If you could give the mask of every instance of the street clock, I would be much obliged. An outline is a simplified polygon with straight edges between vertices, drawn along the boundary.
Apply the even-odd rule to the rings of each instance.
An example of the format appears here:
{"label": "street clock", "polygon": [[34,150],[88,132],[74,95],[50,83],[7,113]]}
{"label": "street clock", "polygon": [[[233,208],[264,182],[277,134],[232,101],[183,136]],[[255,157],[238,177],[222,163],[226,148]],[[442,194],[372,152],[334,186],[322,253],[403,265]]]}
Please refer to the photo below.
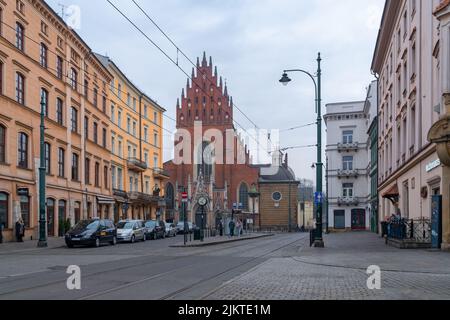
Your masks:
{"label": "street clock", "polygon": [[203,207],[207,205],[208,203],[208,198],[205,196],[200,196],[198,200],[198,204]]}

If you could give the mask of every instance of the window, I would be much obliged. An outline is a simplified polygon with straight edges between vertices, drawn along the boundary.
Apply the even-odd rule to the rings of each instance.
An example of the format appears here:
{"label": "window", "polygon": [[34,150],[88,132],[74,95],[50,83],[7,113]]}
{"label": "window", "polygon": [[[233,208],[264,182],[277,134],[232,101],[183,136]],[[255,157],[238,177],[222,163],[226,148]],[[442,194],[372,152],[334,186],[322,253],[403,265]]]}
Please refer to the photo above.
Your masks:
{"label": "window", "polygon": [[58,221],[60,222],[59,227],[59,231],[58,235],[61,237],[65,236],[63,235],[69,230],[65,230],[64,225],[62,225],[62,221],[63,223],[66,219],[66,212],[67,204],[65,200],[59,200],[58,205]]}
{"label": "window", "polygon": [[127,121],[127,132],[130,133],[131,133],[131,120],[128,116]]}
{"label": "window", "polygon": [[96,143],[98,143],[98,124],[94,122],[93,127],[93,141]]}
{"label": "window", "polygon": [[51,147],[49,143],[45,143],[44,146],[45,167],[46,174],[49,175],[51,174]]}
{"label": "window", "polygon": [[104,188],[108,188],[108,167],[106,166],[104,166],[104,170],[103,174],[104,180]]}
{"label": "window", "polygon": [[146,164],[148,168],[149,166],[149,161],[148,152],[145,152],[144,155],[144,161]]}
{"label": "window", "polygon": [[64,125],[63,116],[63,103],[62,99],[58,98],[57,97],[56,108],[56,119],[58,124],[63,125]]}
{"label": "window", "polygon": [[136,98],[133,98],[133,108],[136,112],[136,106],[137,102]]}
{"label": "window", "polygon": [[61,177],[65,177],[65,151],[63,148],[59,148],[58,151],[58,176]]}
{"label": "window", "polygon": [[202,143],[202,148],[198,148],[198,154],[197,159],[198,163],[197,168],[197,172],[199,175],[200,170],[207,181],[208,181],[211,176],[213,172],[213,166],[212,151],[209,143],[205,141],[205,142]]}
{"label": "window", "polygon": [[[0,95],[3,94],[3,63],[4,62],[0,61]],[[0,26],[1,24],[1,20],[0,21]],[[1,11],[0,14],[1,15]],[[1,16],[0,17],[1,19]]]}
{"label": "window", "polygon": [[86,140],[89,139],[89,120],[87,116],[85,116],[84,121],[84,133],[85,137],[84,137]]}
{"label": "window", "polygon": [[16,23],[16,46],[20,51],[24,51],[24,34],[25,30],[23,26],[19,23]]}
{"label": "window", "polygon": [[107,131],[104,127],[102,130],[102,144],[103,148],[106,148],[107,146]]}
{"label": "window", "polygon": [[0,163],[5,163],[6,161],[6,127],[5,127],[2,125],[0,125]]}
{"label": "window", "polygon": [[127,93],[127,105],[130,106],[131,104],[131,98],[130,93]]}
{"label": "window", "polygon": [[123,172],[122,168],[117,168],[118,187],[119,190],[123,190]]}
{"label": "window", "polygon": [[353,131],[344,131],[343,134],[343,144],[352,144],[353,142]]}
{"label": "window", "polygon": [[117,153],[119,153],[119,157],[121,157],[122,159],[123,155],[123,149],[122,145],[123,145],[121,140],[119,140],[118,145],[119,152]]}
{"label": "window", "polygon": [[76,70],[73,68],[71,68],[70,81],[71,81],[70,84],[73,90],[77,90],[78,75]]}
{"label": "window", "polygon": [[157,146],[158,146],[158,133],[154,133],[154,145]]}
{"label": "window", "polygon": [[[159,159],[157,155],[155,155],[153,161],[154,159],[154,168],[157,169],[159,168]],[[210,177],[210,173],[207,169],[206,171],[203,171],[207,173],[205,174],[204,172],[204,176],[209,178]],[[211,169],[212,171],[212,166]]]}
{"label": "window", "polygon": [[118,127],[121,128],[122,120],[122,114],[121,110],[118,110]]}
{"label": "window", "polygon": [[158,116],[156,110],[154,113],[154,123],[157,124],[158,124]]}
{"label": "window", "polygon": [[115,106],[113,105],[111,105],[111,113],[110,118],[112,123],[113,122],[114,124],[115,120]]}
{"label": "window", "polygon": [[43,102],[45,103],[44,108],[44,113],[45,117],[48,117],[49,115],[49,111],[48,100],[49,102],[48,95],[48,91],[45,89],[41,88],[41,103]]}
{"label": "window", "polygon": [[20,73],[16,73],[16,101],[20,104],[24,105],[25,103],[25,80],[24,76]]}
{"label": "window", "polygon": [[102,96],[102,109],[103,113],[106,113],[107,100],[105,96]]}
{"label": "window", "polygon": [[122,86],[119,82],[118,87],[118,98],[121,99],[122,95]]}
{"label": "window", "polygon": [[62,80],[63,78],[63,58],[59,56],[57,56],[56,65],[56,74],[58,78]]}
{"label": "window", "polygon": [[133,192],[133,181],[134,181],[133,177],[130,176],[129,179],[129,186],[130,192]]}
{"label": "window", "polygon": [[352,198],[353,196],[353,184],[351,183],[344,183],[343,186],[343,197],[346,198]]}
{"label": "window", "polygon": [[76,153],[72,154],[72,173],[71,171],[72,176],[72,180],[75,181],[79,181],[79,157]]}
{"label": "window", "polygon": [[8,214],[9,208],[9,195],[3,192],[0,192],[0,228],[5,227],[3,228],[8,228]]}
{"label": "window", "polygon": [[343,170],[353,170],[353,156],[346,156],[344,157],[343,158]]}
{"label": "window", "polygon": [[41,31],[44,35],[48,35],[48,28],[47,24],[43,21],[41,21]]}
{"label": "window", "polygon": [[[84,95],[87,100],[88,98],[89,84],[87,79],[86,81],[85,79],[84,84]],[[95,89],[94,90],[95,92]]]}
{"label": "window", "polygon": [[148,127],[144,127],[144,141],[147,142],[148,142]]}
{"label": "window", "polygon": [[247,212],[249,208],[248,205],[249,201],[248,188],[246,184],[244,183],[242,183],[239,189],[239,204],[241,205],[241,209],[243,210],[247,210]]}
{"label": "window", "polygon": [[19,133],[18,140],[18,167],[26,169],[28,168],[28,136],[24,133]]}
{"label": "window", "polygon": [[40,64],[43,68],[47,68],[48,66],[48,49],[46,45],[42,43],[41,42],[40,49]]}
{"label": "window", "polygon": [[136,136],[137,134],[137,130],[136,132],[137,126],[137,124],[134,120],[133,123],[133,136]]}
{"label": "window", "polygon": [[24,14],[24,3],[20,0],[16,0],[16,10],[23,14]]}
{"label": "window", "polygon": [[116,181],[116,167],[114,166],[111,167],[112,184],[112,188],[115,189],[117,188]]}
{"label": "window", "polygon": [[90,184],[90,160],[89,158],[85,158],[85,184]]}
{"label": "window", "polygon": [[276,202],[280,202],[282,199],[282,194],[279,192],[274,192],[272,195],[272,200]]}
{"label": "window", "polygon": [[144,117],[147,118],[148,118],[148,109],[147,105],[144,105]]}
{"label": "window", "polygon": [[97,161],[95,164],[95,185],[96,187],[100,187],[100,165]]}
{"label": "window", "polygon": [[98,107],[98,92],[97,88],[94,88],[93,91],[93,104],[97,109]]}
{"label": "window", "polygon": [[58,36],[57,39],[57,46],[62,49],[63,49],[64,43],[64,42],[62,38]]}
{"label": "window", "polygon": [[111,138],[111,150],[112,154],[115,154],[115,138],[113,135]]}

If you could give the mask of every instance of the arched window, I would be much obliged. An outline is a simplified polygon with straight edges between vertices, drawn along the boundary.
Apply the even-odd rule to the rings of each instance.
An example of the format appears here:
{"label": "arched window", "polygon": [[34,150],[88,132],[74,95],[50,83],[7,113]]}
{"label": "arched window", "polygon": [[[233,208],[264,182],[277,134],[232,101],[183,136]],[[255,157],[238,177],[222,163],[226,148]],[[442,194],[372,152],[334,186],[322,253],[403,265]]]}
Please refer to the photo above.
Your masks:
{"label": "arched window", "polygon": [[174,208],[174,188],[172,184],[170,183],[168,183],[166,187],[165,195],[166,203],[166,209],[171,210],[175,209]]}
{"label": "arched window", "polygon": [[239,189],[239,203],[241,206],[242,204],[241,209],[246,210],[248,211],[249,207],[249,203],[248,188],[246,184],[244,183],[242,183]]}
{"label": "arched window", "polygon": [[41,43],[40,50],[40,63],[43,68],[47,68],[48,64],[48,51],[47,46],[43,43]]}
{"label": "arched window", "polygon": [[212,149],[210,145],[211,144],[205,141],[202,144],[202,148],[199,149],[199,152],[197,160],[198,160],[197,165],[197,171],[199,175],[201,170],[203,176],[206,181],[209,181],[213,172],[213,158]]}
{"label": "arched window", "polygon": [[65,200],[59,200],[58,205],[58,212],[59,232],[59,236],[61,237],[69,230],[65,230],[65,225],[66,215],[67,205]]}
{"label": "arched window", "polygon": [[27,169],[28,167],[28,136],[24,133],[20,132],[18,138],[18,167]]}
{"label": "arched window", "polygon": [[[3,94],[3,63],[4,62],[0,61],[0,94]],[[1,25],[1,20],[0,23]],[[1,15],[1,11],[0,13]]]}
{"label": "arched window", "polygon": [[54,225],[55,219],[55,200],[51,198],[48,198],[47,201],[47,207],[46,205],[47,211],[47,231],[49,236],[54,236],[54,229],[55,223]]}
{"label": "arched window", "polygon": [[16,25],[16,46],[18,50],[24,51],[24,29],[23,25],[17,22]]}
{"label": "arched window", "polygon": [[6,161],[6,128],[2,125],[0,125],[0,163],[5,163]]}
{"label": "arched window", "polygon": [[1,227],[2,223],[4,228],[8,228],[8,212],[9,198],[8,194],[4,193],[5,192],[0,192],[0,229]]}
{"label": "arched window", "polygon": [[77,90],[78,75],[77,71],[73,68],[71,68],[70,78],[71,82],[71,86],[73,90]]}

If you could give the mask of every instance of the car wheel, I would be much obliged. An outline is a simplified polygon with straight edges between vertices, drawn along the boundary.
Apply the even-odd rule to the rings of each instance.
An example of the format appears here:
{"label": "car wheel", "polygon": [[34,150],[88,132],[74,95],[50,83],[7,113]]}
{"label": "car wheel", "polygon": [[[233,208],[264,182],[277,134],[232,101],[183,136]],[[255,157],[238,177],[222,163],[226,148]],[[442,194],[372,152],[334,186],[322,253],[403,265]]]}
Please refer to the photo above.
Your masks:
{"label": "car wheel", "polygon": [[131,239],[131,243],[135,243],[135,235],[133,235]]}
{"label": "car wheel", "polygon": [[96,248],[100,247],[100,238],[96,238],[95,242],[95,246]]}
{"label": "car wheel", "polygon": [[114,236],[112,242],[111,240],[111,245],[114,246],[117,244],[117,238],[115,237]]}

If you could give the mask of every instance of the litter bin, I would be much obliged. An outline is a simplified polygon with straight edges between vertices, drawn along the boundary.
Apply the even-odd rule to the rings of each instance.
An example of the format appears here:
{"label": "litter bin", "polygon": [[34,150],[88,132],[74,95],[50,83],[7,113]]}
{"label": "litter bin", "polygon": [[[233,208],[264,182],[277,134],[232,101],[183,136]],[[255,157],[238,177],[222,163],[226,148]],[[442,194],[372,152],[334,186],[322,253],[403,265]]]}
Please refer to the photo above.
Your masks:
{"label": "litter bin", "polygon": [[381,222],[382,232],[382,238],[383,238],[388,235],[388,223],[386,222]]}
{"label": "litter bin", "polygon": [[194,231],[194,241],[198,240],[202,240],[201,230],[199,228],[195,228]]}

